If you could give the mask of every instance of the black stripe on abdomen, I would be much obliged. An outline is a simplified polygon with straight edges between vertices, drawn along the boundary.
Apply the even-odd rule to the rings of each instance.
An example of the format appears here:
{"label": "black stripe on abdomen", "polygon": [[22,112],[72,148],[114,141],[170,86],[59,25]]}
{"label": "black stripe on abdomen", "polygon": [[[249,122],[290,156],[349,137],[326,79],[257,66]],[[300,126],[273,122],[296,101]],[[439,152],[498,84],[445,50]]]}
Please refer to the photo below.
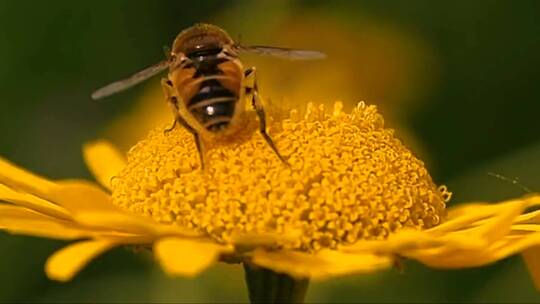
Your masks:
{"label": "black stripe on abdomen", "polygon": [[214,79],[202,81],[199,91],[187,102],[187,107],[190,113],[208,130],[213,132],[221,130],[227,127],[232,119],[235,110],[235,106],[238,98],[235,93],[227,89],[218,81]]}

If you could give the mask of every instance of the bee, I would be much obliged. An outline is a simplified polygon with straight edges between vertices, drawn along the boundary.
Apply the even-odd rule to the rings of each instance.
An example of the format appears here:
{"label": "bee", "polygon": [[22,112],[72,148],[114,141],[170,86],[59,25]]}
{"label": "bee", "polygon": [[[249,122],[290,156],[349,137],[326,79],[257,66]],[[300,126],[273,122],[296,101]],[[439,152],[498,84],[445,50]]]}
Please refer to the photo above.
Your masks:
{"label": "bee", "polygon": [[168,75],[160,81],[166,100],[174,115],[174,122],[167,131],[173,130],[177,125],[181,125],[193,135],[200,159],[202,169],[205,165],[205,143],[220,138],[230,137],[246,127],[243,117],[246,107],[246,101],[250,102],[251,106],[258,116],[260,133],[268,145],[282,162],[286,164],[286,160],[282,157],[272,139],[267,132],[265,111],[259,94],[255,67],[244,69],[238,55],[246,52],[283,58],[292,60],[301,59],[323,59],[325,54],[317,51],[303,50],[265,46],[246,46],[236,42],[221,28],[208,24],[197,24],[180,32],[174,41],[166,59],[137,73],[126,79],[112,83],[94,92],[91,97],[95,100],[123,91],[144,81],[168,69]]}

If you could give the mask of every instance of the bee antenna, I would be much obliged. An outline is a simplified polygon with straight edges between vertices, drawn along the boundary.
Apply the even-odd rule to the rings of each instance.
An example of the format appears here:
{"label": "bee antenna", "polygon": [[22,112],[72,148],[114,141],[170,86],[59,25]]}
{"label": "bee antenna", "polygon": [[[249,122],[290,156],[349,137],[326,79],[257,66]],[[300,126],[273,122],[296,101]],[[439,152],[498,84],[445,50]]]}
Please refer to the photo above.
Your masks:
{"label": "bee antenna", "polygon": [[520,188],[525,192],[530,193],[534,192],[533,191],[521,183],[517,177],[513,179],[507,177],[500,174],[495,173],[491,172],[486,173],[490,176],[494,177],[503,181],[507,182]]}

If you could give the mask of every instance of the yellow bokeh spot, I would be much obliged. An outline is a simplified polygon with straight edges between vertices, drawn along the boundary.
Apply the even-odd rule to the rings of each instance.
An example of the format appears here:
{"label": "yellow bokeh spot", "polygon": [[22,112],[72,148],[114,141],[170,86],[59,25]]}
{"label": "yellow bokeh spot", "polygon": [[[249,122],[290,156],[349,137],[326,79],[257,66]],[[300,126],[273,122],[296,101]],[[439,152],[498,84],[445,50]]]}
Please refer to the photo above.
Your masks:
{"label": "yellow bokeh spot", "polygon": [[363,239],[385,239],[392,233],[405,227],[423,229],[435,226],[445,218],[445,201],[449,199],[449,193],[445,187],[437,188],[423,164],[394,136],[393,130],[385,128],[383,118],[374,107],[361,103],[350,113],[343,113],[341,103],[336,103],[333,110],[325,111],[324,106],[309,105],[304,114],[294,110],[281,119],[274,119],[269,131],[281,154],[288,160],[288,167],[279,160],[258,132],[253,132],[243,141],[213,147],[207,151],[208,167],[201,171],[197,151],[191,134],[179,127],[171,132],[164,132],[165,126],[150,132],[149,136],[130,150],[127,165],[112,181],[113,202],[120,207],[164,223],[172,223],[202,231],[221,243],[232,243],[235,236],[247,233],[299,233],[299,237],[283,240],[277,245],[282,248],[317,251],[323,248],[335,248],[341,244],[350,244]]}

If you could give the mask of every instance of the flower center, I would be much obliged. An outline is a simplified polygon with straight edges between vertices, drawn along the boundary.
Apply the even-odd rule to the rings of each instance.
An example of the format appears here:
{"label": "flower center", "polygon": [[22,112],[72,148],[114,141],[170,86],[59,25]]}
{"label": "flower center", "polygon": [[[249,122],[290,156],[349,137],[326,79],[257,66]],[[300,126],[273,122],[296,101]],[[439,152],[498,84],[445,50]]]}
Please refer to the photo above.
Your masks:
{"label": "flower center", "polygon": [[129,151],[127,167],[113,181],[113,200],[115,204],[130,211],[150,217],[159,222],[175,224],[203,231],[221,243],[229,243],[237,233],[285,233],[298,230],[301,234],[296,240],[279,245],[284,247],[310,251],[352,243],[362,239],[383,239],[393,232],[406,227],[425,229],[439,224],[445,213],[445,203],[450,197],[445,187],[437,188],[423,164],[393,135],[393,130],[384,128],[383,119],[374,106],[367,106],[361,103],[349,114],[343,113],[341,103],[335,103],[333,113],[327,114],[322,106],[309,105],[304,116],[293,110],[286,118],[273,123],[270,133],[280,152],[291,166],[283,165],[258,132],[249,133],[247,140],[213,147],[207,151],[207,169],[199,169],[199,156],[191,134],[179,127],[168,133],[162,127],[153,131]]}

